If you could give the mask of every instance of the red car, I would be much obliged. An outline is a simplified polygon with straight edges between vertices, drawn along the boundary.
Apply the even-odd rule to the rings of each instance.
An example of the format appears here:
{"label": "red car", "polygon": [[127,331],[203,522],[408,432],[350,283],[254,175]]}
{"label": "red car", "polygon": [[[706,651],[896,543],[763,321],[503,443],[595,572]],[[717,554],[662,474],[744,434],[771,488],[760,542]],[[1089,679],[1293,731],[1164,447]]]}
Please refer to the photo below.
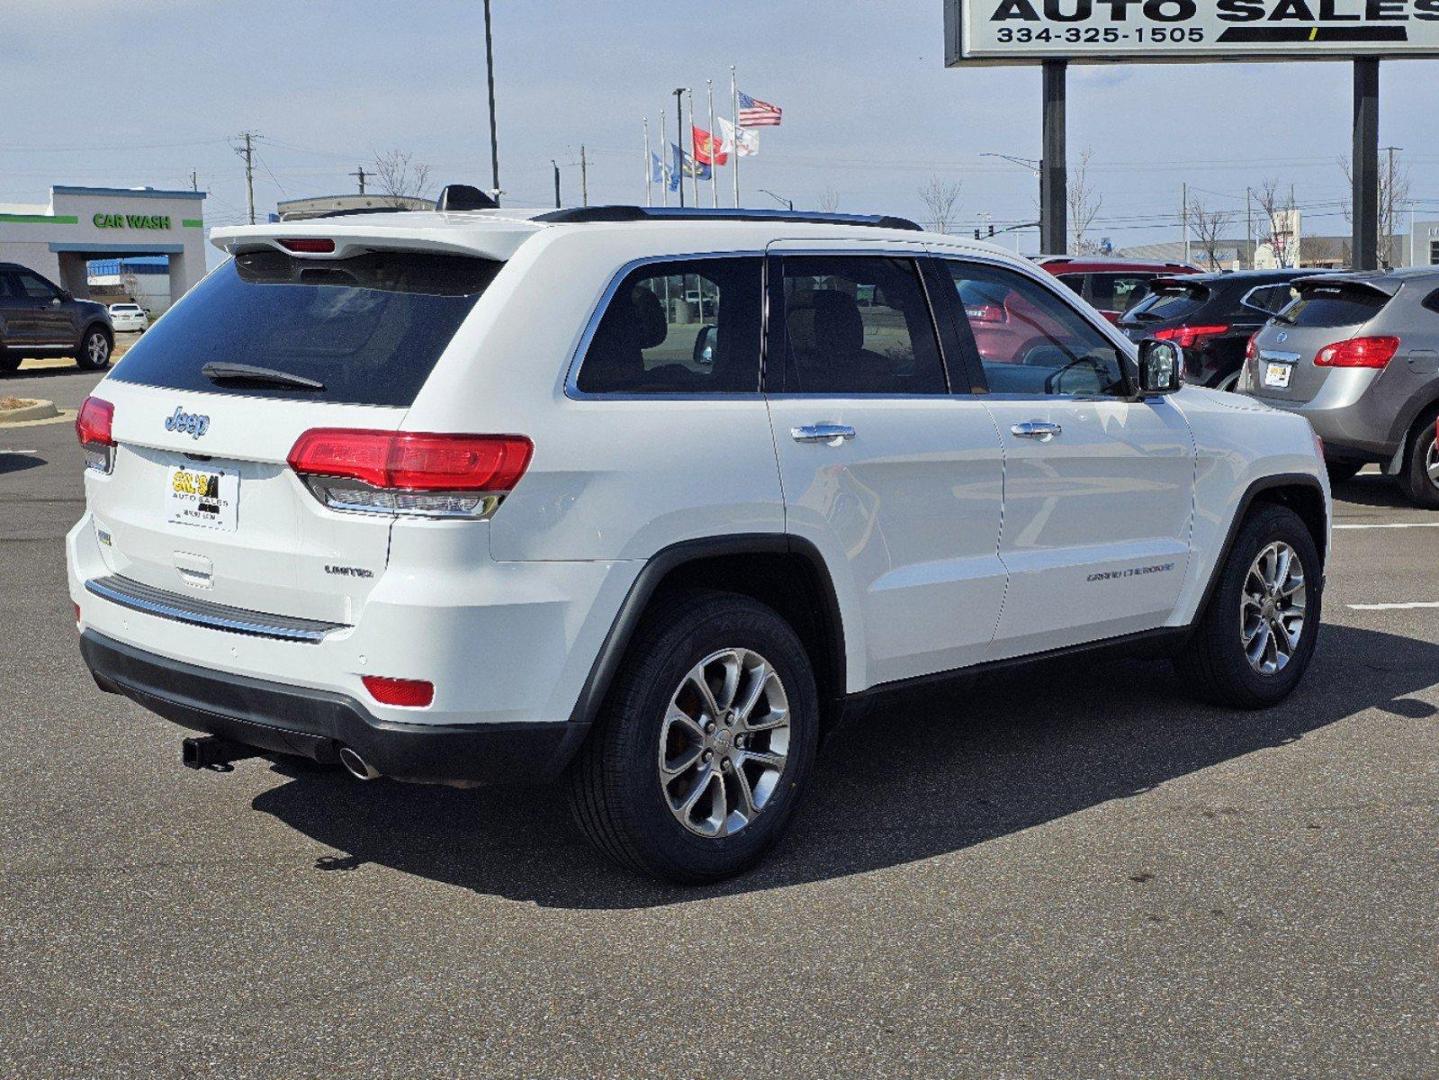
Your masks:
{"label": "red car", "polygon": [[1150,281],[1161,276],[1170,277],[1201,272],[1198,267],[1178,262],[1152,262],[1117,258],[1076,256],[1036,256],[1034,262],[1055,276],[1098,310],[1112,323],[1117,323],[1119,316],[1134,306],[1148,294]]}

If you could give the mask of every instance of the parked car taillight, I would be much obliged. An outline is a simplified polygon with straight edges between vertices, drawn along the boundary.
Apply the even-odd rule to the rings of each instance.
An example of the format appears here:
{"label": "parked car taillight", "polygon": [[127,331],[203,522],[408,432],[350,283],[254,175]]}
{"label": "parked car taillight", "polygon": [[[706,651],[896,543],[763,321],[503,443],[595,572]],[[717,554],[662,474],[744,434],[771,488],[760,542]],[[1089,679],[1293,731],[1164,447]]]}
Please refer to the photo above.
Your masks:
{"label": "parked car taillight", "polygon": [[1183,326],[1162,329],[1155,332],[1152,336],[1158,340],[1173,341],[1183,349],[1191,348],[1198,342],[1205,338],[1220,335],[1228,332],[1230,326],[1222,324]]}
{"label": "parked car taillight", "polygon": [[1247,341],[1245,351],[1245,358],[1246,362],[1256,360],[1258,353],[1257,338],[1260,331],[1256,331],[1255,333],[1251,334]]}
{"label": "parked car taillight", "polygon": [[320,501],[335,510],[370,513],[479,518],[488,517],[521,478],[529,463],[534,446],[527,437],[514,435],[466,435],[375,431],[355,429],[314,429],[299,436],[288,457],[288,463]]}
{"label": "parked car taillight", "polygon": [[1002,323],[1007,321],[1007,316],[1003,307],[997,304],[966,305],[965,311],[968,318],[976,322],[991,323]]}
{"label": "parked car taillight", "polygon": [[430,706],[434,697],[434,685],[428,681],[381,676],[366,675],[361,678],[366,689],[376,701],[387,705],[416,708]]}
{"label": "parked car taillight", "polygon": [[1384,368],[1394,356],[1400,346],[1400,339],[1394,335],[1353,338],[1327,345],[1319,350],[1314,359],[1315,366],[1326,366],[1356,368]]}
{"label": "parked car taillight", "polygon": [[109,475],[113,468],[115,443],[112,434],[114,407],[111,402],[91,396],[86,398],[76,416],[75,425],[77,437],[85,454],[85,468]]}

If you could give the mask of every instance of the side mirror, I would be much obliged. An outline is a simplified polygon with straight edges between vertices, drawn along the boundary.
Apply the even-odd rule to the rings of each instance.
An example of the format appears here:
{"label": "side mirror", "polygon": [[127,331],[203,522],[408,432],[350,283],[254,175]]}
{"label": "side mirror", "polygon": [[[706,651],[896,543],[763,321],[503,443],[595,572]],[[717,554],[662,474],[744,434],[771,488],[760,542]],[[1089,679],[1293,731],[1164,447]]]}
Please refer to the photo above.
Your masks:
{"label": "side mirror", "polygon": [[1172,342],[1149,339],[1141,344],[1139,352],[1139,391],[1142,396],[1164,395],[1176,392],[1182,384],[1183,356],[1181,349]]}
{"label": "side mirror", "polygon": [[50,302],[52,306],[57,307],[62,305],[64,298],[63,294],[58,294],[53,296]]}
{"label": "side mirror", "polygon": [[694,345],[692,358],[694,363],[707,367],[712,365],[714,361],[714,350],[717,343],[717,327],[705,325],[697,333]]}

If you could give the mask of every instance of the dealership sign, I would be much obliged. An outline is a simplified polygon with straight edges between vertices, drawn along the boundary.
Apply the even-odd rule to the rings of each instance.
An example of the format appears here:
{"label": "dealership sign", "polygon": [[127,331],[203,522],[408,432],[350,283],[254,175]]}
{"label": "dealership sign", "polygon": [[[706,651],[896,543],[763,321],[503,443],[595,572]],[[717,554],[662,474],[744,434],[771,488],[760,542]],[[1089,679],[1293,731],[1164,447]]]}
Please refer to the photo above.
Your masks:
{"label": "dealership sign", "polygon": [[1439,55],[1439,0],[945,0],[946,63],[1024,63],[1056,58],[1073,61],[1200,61],[1220,59],[1339,59],[1365,55],[1389,58]]}

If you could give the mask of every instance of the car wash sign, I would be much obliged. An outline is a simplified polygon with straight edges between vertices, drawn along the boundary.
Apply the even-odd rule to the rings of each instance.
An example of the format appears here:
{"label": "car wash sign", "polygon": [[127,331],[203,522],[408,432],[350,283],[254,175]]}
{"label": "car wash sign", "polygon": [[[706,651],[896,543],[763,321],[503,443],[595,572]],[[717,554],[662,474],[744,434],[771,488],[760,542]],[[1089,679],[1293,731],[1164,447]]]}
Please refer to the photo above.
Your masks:
{"label": "car wash sign", "polygon": [[1200,61],[1220,59],[1340,59],[1358,56],[1403,57],[1439,56],[1439,0],[945,0],[946,64],[952,66],[967,63],[1015,64],[1051,59],[1075,61]]}

